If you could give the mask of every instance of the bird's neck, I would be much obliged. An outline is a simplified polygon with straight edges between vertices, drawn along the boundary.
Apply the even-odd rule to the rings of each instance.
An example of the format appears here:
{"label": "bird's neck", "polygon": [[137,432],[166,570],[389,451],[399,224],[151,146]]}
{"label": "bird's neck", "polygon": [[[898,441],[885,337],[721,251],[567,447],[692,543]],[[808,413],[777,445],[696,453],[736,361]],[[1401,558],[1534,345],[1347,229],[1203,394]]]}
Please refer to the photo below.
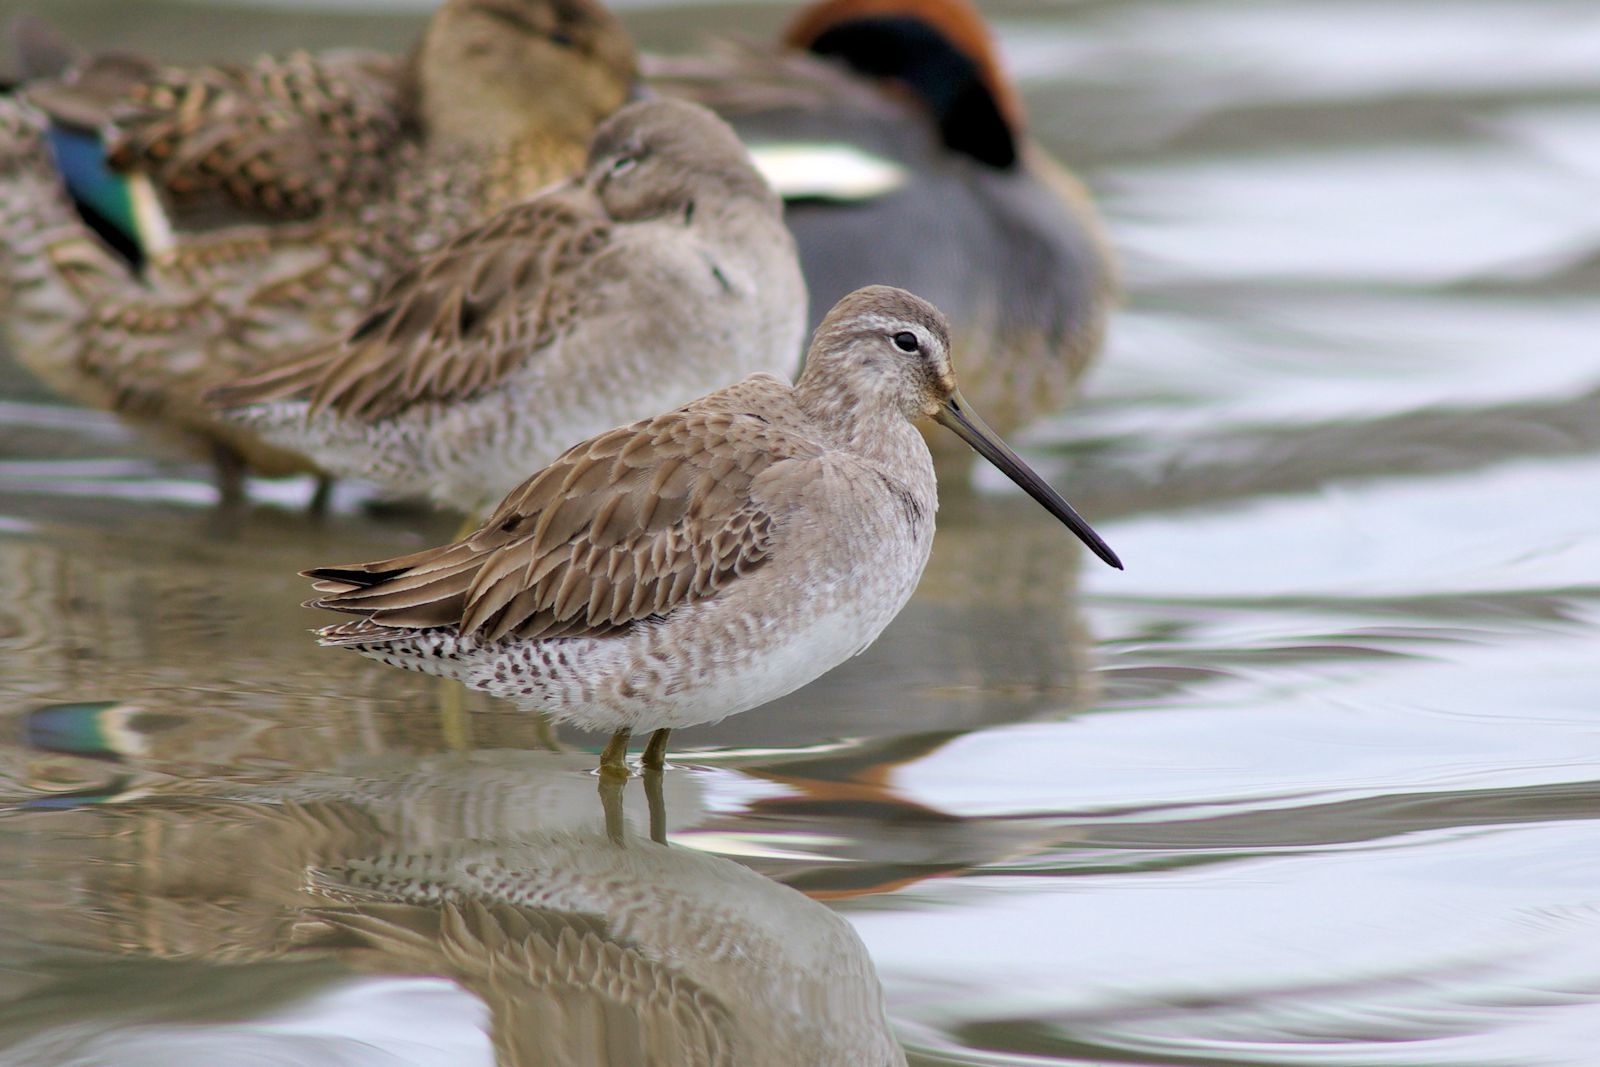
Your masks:
{"label": "bird's neck", "polygon": [[809,363],[796,384],[797,401],[829,445],[863,458],[891,478],[931,500],[935,491],[931,455],[919,431],[897,406],[871,394],[863,394]]}

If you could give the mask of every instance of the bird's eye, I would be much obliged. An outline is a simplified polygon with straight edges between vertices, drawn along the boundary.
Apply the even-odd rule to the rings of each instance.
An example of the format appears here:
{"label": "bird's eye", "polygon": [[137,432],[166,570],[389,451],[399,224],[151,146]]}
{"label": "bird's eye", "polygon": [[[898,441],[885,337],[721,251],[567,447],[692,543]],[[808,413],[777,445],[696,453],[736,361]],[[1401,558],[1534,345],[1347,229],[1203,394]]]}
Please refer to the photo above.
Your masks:
{"label": "bird's eye", "polygon": [[575,40],[569,33],[559,30],[551,31],[547,36],[547,40],[554,45],[561,48],[568,49],[573,48],[576,44]]}
{"label": "bird's eye", "polygon": [[919,351],[919,343],[916,335],[910,332],[899,332],[891,338],[897,348],[906,353],[915,353]]}
{"label": "bird's eye", "polygon": [[638,156],[630,154],[616,159],[611,166],[610,172],[612,176],[620,176],[634,169],[639,163]]}

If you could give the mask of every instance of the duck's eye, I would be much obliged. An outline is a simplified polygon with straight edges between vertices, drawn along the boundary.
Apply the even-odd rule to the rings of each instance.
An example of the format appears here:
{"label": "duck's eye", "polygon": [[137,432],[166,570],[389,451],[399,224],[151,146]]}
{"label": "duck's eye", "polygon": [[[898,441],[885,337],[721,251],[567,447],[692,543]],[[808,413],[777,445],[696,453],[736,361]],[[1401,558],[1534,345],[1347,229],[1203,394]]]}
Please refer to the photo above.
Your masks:
{"label": "duck's eye", "polygon": [[569,49],[575,47],[576,41],[569,33],[561,30],[554,30],[547,35],[547,40],[552,44],[560,48]]}
{"label": "duck's eye", "polygon": [[611,166],[610,173],[613,177],[622,175],[634,169],[639,164],[639,158],[635,155],[626,155],[615,160]]}
{"label": "duck's eye", "polygon": [[915,353],[919,351],[919,342],[915,334],[908,332],[899,332],[892,337],[893,344],[904,353]]}

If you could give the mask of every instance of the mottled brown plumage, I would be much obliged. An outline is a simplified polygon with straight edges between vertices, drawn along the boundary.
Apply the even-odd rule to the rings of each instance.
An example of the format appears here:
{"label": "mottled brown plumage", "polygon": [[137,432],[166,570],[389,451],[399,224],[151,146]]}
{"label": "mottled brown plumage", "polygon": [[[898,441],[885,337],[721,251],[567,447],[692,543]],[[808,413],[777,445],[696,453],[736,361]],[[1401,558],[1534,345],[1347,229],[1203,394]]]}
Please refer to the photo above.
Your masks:
{"label": "mottled brown plumage", "polygon": [[579,305],[572,287],[558,284],[579,271],[609,243],[611,220],[596,201],[581,190],[569,190],[509,208],[482,227],[470,230],[394,280],[343,344],[327,347],[250,380],[216,390],[210,399],[221,407],[232,407],[295,398],[308,399],[310,415],[326,410],[365,421],[393,416],[411,405],[472,397],[499,382],[528,352],[549,345],[568,323]]}
{"label": "mottled brown plumage", "polygon": [[344,341],[311,352],[281,367],[213,391],[208,399],[273,443],[314,456],[331,472],[365,478],[398,495],[425,494],[444,504],[480,513],[577,440],[686,401],[754,371],[792,376],[799,364],[805,306],[804,286],[780,205],[727,125],[699,106],[655,99],[632,104],[607,120],[597,132],[583,177],[506,210],[421,261],[394,282]]}
{"label": "mottled brown plumage", "polygon": [[354,52],[314,55],[299,51],[283,57],[263,57],[249,63],[190,69],[162,66],[141,57],[118,54],[93,57],[69,79],[31,88],[27,98],[54,122],[88,131],[107,131],[106,160],[114,171],[145,173],[163,194],[176,217],[218,224],[232,213],[255,219],[305,219],[335,210],[352,211],[389,188],[394,170],[413,141],[404,61],[386,56]]}
{"label": "mottled brown plumage", "polygon": [[1083,520],[964,407],[950,366],[948,328],[935,308],[901,290],[871,286],[841,300],[820,326],[797,384],[755,375],[666,414],[606,433],[576,446],[513,492],[478,530],[459,542],[389,560],[308,570],[320,595],[309,605],[359,616],[321,631],[321,639],[396,665],[447,676],[586,726],[616,731],[603,763],[617,768],[630,729],[657,729],[646,761],[660,763],[666,729],[718,719],[776,698],[867,647],[906,602],[928,557],[937,502],[931,459],[913,423],[930,416],[955,431],[1066,523],[1111,565],[1121,565]]}
{"label": "mottled brown plumage", "polygon": [[[596,0],[447,0],[407,59],[353,52],[297,53],[242,63],[180,69],[127,55],[94,56],[0,104],[0,223],[8,237],[0,262],[0,292],[12,345],[25,364],[63,393],[239,453],[267,474],[310,466],[304,458],[265,444],[245,427],[221,425],[200,394],[351,330],[386,281],[482,219],[577,171],[596,124],[625,101],[636,74],[631,46],[619,22]],[[96,187],[61,161],[62,137],[78,139],[76,168],[96,150],[112,178]],[[54,54],[32,65],[60,63],[60,50],[27,33],[24,46]]]}
{"label": "mottled brown plumage", "polygon": [[817,455],[817,443],[776,432],[763,416],[702,403],[599,436],[574,448],[511,494],[475,534],[456,544],[355,569],[333,568],[309,572],[325,595],[312,605],[362,613],[376,626],[428,628],[446,626],[487,641],[611,635],[634,623],[713,596],[724,586],[761,566],[771,552],[774,516],[751,492],[754,481],[779,460]]}

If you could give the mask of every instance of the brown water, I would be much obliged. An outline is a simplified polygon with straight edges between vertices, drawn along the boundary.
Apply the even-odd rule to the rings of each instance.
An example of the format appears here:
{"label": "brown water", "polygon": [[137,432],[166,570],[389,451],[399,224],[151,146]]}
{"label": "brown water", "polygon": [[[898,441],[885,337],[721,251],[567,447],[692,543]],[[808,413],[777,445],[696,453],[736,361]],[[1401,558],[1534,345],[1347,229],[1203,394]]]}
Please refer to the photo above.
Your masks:
{"label": "brown water", "polygon": [[[987,475],[946,501],[934,560],[913,605],[869,653],[786,701],[682,737],[662,797],[670,848],[651,845],[642,784],[629,784],[623,847],[609,841],[590,765],[596,738],[559,732],[474,699],[467,738],[442,724],[436,685],[311,643],[299,567],[398,551],[449,534],[450,521],[366,519],[349,498],[323,528],[294,514],[306,486],[270,490],[240,532],[216,534],[203,470],[159,453],[106,417],[54,406],[11,375],[0,413],[0,1063],[566,1063],[582,1033],[612,1032],[611,1062],[713,1062],[704,1028],[803,1063],[866,1063],[883,1044],[876,992],[911,1063],[1593,1067],[1600,1034],[1600,203],[1600,11],[1562,0],[1155,0],[992,5],[1038,131],[1097,191],[1126,264],[1129,301],[1085,406],[1038,430],[1028,447],[1129,562],[1125,575],[1087,566],[1052,520]],[[418,18],[50,0],[44,7],[82,39],[194,56],[336,39],[398,47]],[[628,14],[647,46],[682,47],[710,27],[768,32],[784,5],[658,3]]]}

